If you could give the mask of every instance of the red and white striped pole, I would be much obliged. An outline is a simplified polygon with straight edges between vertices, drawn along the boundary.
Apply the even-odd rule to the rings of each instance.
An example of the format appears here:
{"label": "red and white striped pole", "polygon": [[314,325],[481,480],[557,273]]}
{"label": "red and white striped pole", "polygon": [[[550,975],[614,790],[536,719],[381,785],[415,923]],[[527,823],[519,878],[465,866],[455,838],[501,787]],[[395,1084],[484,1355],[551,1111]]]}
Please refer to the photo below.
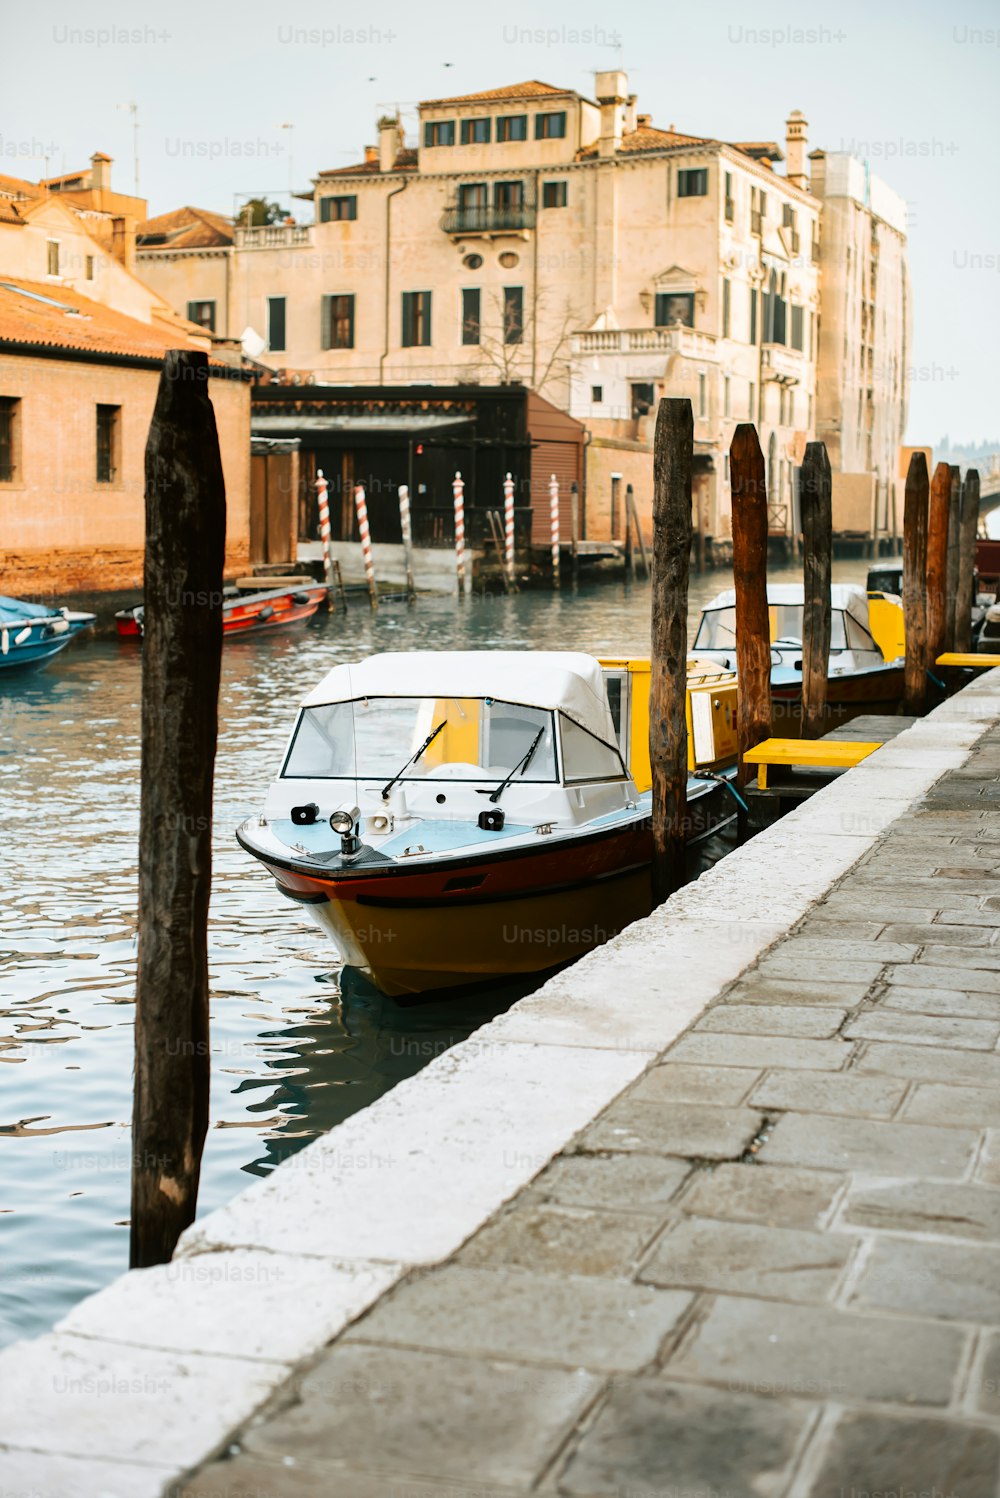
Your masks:
{"label": "red and white striped pole", "polygon": [[513,584],[514,576],[514,561],[515,539],[514,514],[514,483],[511,473],[507,472],[503,483],[504,501],[505,527],[505,561],[509,580]]}
{"label": "red and white striped pole", "polygon": [[560,532],[559,509],[559,489],[557,477],[553,474],[550,479],[549,487],[551,532],[551,550],[553,581],[553,587],[558,589],[560,585]]}
{"label": "red and white striped pole", "polygon": [[464,595],[466,588],[465,557],[464,485],[461,472],[456,472],[453,484],[455,552],[459,594]]}
{"label": "red and white striped pole", "polygon": [[330,537],[331,533],[328,499],[328,484],[322,469],[318,469],[316,481],[324,573],[327,584],[331,583],[333,574],[332,569]]}
{"label": "red and white striped pole", "polygon": [[355,485],[354,495],[366,578],[372,608],[378,608],[378,595],[374,569],[365,490],[364,485]]}

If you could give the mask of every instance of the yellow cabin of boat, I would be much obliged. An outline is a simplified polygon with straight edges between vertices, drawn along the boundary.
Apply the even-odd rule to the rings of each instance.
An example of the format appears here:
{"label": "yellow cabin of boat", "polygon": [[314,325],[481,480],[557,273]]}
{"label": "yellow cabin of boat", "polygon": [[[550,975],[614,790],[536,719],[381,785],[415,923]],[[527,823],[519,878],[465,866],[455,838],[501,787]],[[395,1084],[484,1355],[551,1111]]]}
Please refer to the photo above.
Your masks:
{"label": "yellow cabin of boat", "polygon": [[[735,674],[724,670],[713,661],[689,658],[686,715],[689,771],[721,769],[733,764],[737,756],[737,688]],[[600,660],[608,688],[613,717],[619,732],[619,746],[640,793],[651,788],[649,738],[650,658],[606,657]]]}
{"label": "yellow cabin of boat", "polygon": [[869,630],[885,661],[893,661],[905,655],[904,617],[901,600],[894,595],[880,592],[869,592],[867,597]]}

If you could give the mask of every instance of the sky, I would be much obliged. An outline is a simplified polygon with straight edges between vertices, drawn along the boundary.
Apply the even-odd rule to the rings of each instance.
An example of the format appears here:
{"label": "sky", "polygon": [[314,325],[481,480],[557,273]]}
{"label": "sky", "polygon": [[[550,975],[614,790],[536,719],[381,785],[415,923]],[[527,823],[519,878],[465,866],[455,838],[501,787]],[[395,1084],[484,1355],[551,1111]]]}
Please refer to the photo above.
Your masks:
{"label": "sky", "polygon": [[149,10],[117,0],[99,4],[0,1],[5,63],[0,102],[0,172],[35,179],[84,166],[96,149],[114,156],[113,185],[131,192],[134,179],[134,120],[138,118],[139,181],[153,215],[187,203],[231,214],[238,197],[262,194],[288,202],[290,185],[306,191],[315,172],[360,160],[380,114],[400,105],[412,140],[416,101],[536,78],[592,96],[594,71],[621,67],[652,123],[716,139],[784,139],[784,120],[795,107],[809,119],[809,149],[852,150],[908,201],[914,316],[908,442],[932,445],[947,433],[953,443],[1000,439],[996,337],[1000,322],[1000,202],[994,167],[1000,117],[1000,10],[988,0],[877,5],[853,0],[830,6],[774,0],[766,8],[725,0],[679,7],[622,0],[611,6],[590,0],[549,0],[544,8],[514,0],[473,10],[435,0],[387,0],[368,8],[295,0],[295,4],[181,0]]}

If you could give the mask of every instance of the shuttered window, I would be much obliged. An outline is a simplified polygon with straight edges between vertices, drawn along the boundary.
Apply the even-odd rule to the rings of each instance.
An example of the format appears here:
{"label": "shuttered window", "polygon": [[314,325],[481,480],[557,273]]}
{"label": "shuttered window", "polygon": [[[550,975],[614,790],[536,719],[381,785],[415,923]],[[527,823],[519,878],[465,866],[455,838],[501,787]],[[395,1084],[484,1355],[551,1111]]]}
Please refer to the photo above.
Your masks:
{"label": "shuttered window", "polygon": [[481,292],[479,288],[463,288],[461,293],[462,301],[462,331],[461,340],[464,345],[476,345],[480,344],[481,324]]}
{"label": "shuttered window", "polygon": [[349,349],[355,346],[355,294],[336,294],[322,297],[322,334],[321,341],[323,349]]}
{"label": "shuttered window", "polygon": [[402,297],[402,347],[431,346],[431,291],[418,292],[403,292]]}

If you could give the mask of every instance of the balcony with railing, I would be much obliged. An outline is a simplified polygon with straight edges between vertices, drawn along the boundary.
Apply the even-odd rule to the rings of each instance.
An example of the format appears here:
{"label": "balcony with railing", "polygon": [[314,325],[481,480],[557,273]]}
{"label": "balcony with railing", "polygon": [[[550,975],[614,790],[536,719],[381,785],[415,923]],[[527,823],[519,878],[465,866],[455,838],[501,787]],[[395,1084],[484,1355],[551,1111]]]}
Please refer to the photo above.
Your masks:
{"label": "balcony with railing", "polygon": [[236,227],[235,232],[235,244],[237,249],[264,249],[283,248],[311,244],[312,226],[274,224],[249,227]]}
{"label": "balcony with railing", "polygon": [[676,324],[666,328],[612,329],[582,331],[574,334],[572,340],[572,353],[584,356],[591,355],[646,354],[659,352],[710,361],[717,361],[717,340],[715,335]]}
{"label": "balcony with railing", "polygon": [[455,237],[493,237],[508,234],[519,234],[536,226],[537,209],[534,205],[523,204],[518,206],[502,207],[452,205],[445,209],[441,221],[441,227],[444,232]]}

